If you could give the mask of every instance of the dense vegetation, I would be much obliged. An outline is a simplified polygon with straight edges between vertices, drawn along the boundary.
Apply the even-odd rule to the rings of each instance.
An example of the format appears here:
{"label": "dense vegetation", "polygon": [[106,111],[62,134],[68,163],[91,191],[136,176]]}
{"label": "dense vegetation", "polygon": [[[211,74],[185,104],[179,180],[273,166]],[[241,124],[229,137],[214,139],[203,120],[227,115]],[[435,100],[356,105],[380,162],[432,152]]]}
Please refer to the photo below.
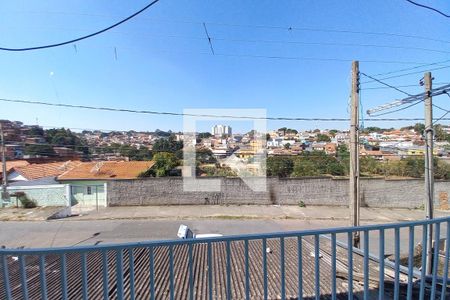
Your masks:
{"label": "dense vegetation", "polygon": [[[349,160],[348,153],[343,152],[339,153],[336,157],[327,155],[325,153],[316,151],[317,152],[303,153],[298,156],[285,156],[269,157],[267,160],[267,176],[290,177],[321,176],[325,175],[342,176],[347,176],[349,173]],[[361,157],[360,162],[361,176],[405,177],[420,178],[424,176],[424,159],[420,157],[409,157],[396,161],[380,161],[370,157]],[[436,158],[434,161],[435,179],[450,179],[450,164]]]}

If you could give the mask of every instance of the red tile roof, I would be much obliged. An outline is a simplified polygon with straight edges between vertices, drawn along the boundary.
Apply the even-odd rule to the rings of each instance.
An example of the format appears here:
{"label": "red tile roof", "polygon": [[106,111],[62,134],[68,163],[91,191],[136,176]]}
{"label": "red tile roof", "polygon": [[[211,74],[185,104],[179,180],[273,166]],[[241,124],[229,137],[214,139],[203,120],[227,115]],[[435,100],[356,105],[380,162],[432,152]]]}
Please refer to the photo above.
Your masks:
{"label": "red tile roof", "polygon": [[84,180],[107,179],[132,179],[137,178],[139,174],[149,169],[154,165],[154,161],[103,161],[101,162],[87,162],[81,163],[74,168],[66,172],[58,177],[58,180]]}
{"label": "red tile roof", "polygon": [[27,179],[32,180],[41,178],[45,177],[58,176],[69,170],[70,170],[80,163],[79,161],[66,161],[64,162],[58,162],[35,164],[30,164],[23,166],[14,167],[13,170],[17,172]]}
{"label": "red tile roof", "polygon": [[[30,164],[27,161],[23,160],[16,160],[14,161],[7,161],[6,164],[6,171],[8,174],[10,170],[16,167],[22,167]],[[0,178],[2,178],[3,174],[2,175],[3,169],[3,165],[0,161]]]}

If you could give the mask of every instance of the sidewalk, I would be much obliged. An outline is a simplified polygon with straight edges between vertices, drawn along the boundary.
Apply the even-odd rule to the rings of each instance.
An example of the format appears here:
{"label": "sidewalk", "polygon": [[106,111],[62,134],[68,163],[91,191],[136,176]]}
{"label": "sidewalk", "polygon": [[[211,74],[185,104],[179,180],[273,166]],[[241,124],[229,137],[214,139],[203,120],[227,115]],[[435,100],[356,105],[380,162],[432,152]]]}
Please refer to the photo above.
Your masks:
{"label": "sidewalk", "polygon": [[[240,219],[283,219],[306,220],[349,220],[349,209],[345,207],[319,206],[300,207],[296,206],[261,206],[253,205],[231,206],[203,206],[143,206],[113,207],[103,208],[98,211],[94,210],[89,210],[81,211],[78,216],[74,216],[68,219],[73,221],[82,220],[115,220],[128,219],[132,220],[155,219],[182,220],[221,219],[237,220]],[[425,215],[424,210],[379,208],[361,208],[361,221],[381,222],[406,221],[423,219]],[[450,215],[450,211],[435,211],[435,217],[442,217]]]}

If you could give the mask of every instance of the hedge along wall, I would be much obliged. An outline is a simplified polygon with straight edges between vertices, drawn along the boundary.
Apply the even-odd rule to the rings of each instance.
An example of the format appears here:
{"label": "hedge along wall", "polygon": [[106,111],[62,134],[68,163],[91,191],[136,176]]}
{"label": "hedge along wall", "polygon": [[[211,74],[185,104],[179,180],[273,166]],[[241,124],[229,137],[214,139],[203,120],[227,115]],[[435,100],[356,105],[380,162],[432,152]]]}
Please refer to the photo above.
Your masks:
{"label": "hedge along wall", "polygon": [[[302,178],[267,178],[267,189],[263,192],[256,192],[252,190],[239,178],[196,178],[201,181],[215,179],[221,180],[221,192],[192,192],[183,190],[183,177],[162,177],[131,180],[113,180],[108,182],[107,189],[107,200],[109,206],[152,205],[216,205],[239,204],[274,204],[297,205],[302,202],[308,205],[329,205],[344,206],[348,205],[349,184],[348,179],[335,179],[328,177]],[[361,179],[361,186],[362,206],[375,207],[410,208],[420,207],[424,204],[425,198],[424,181],[419,179],[396,180],[374,179]],[[450,181],[436,181],[435,186],[435,194],[436,206],[441,195],[450,193]]]}

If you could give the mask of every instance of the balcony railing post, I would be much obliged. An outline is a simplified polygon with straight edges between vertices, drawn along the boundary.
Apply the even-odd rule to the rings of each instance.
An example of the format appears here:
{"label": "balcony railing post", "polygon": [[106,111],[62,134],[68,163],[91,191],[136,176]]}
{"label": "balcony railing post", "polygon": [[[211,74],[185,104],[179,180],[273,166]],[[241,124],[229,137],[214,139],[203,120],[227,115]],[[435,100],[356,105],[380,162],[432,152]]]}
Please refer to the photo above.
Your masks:
{"label": "balcony railing post", "polygon": [[208,284],[209,296],[209,300],[213,300],[213,272],[212,253],[212,246],[211,242],[208,242],[207,247],[207,251],[208,269]]}
{"label": "balcony railing post", "polygon": [[399,284],[400,264],[400,232],[399,228],[395,228],[394,230],[395,248],[395,265],[394,270],[395,274],[394,283],[394,299],[397,300],[399,299],[400,290],[399,288]]}
{"label": "balcony railing post", "polygon": [[449,258],[450,250],[450,226],[449,228],[450,223],[448,220],[446,223],[446,231],[445,252],[445,258],[443,274],[443,281],[441,293],[441,300],[447,299],[446,298],[447,286],[449,265],[449,261],[450,257]]}
{"label": "balcony railing post", "polygon": [[170,300],[174,300],[175,296],[174,295],[174,260],[173,249],[173,245],[170,245],[169,248],[169,288]]}
{"label": "balcony railing post", "polygon": [[347,233],[348,253],[348,258],[347,256],[348,262],[348,298],[349,300],[353,300],[353,233],[354,232],[350,231]]}
{"label": "balcony railing post", "polygon": [[104,300],[108,300],[109,298],[109,289],[108,270],[108,263],[107,250],[105,250],[101,252],[102,254],[102,274],[103,292],[103,296]]}
{"label": "balcony railing post", "polygon": [[39,256],[39,268],[40,276],[41,295],[41,299],[43,300],[47,300],[47,288],[46,279],[45,260],[45,254],[43,254]]}
{"label": "balcony railing post", "polygon": [[88,289],[87,270],[87,260],[86,253],[84,252],[82,253],[81,254],[81,261],[82,279],[82,287],[83,299],[86,300],[88,299]]}
{"label": "balcony railing post", "polygon": [[380,229],[379,232],[379,300],[384,300],[384,290],[385,270],[385,234],[384,229]]}
{"label": "balcony railing post", "polygon": [[336,300],[336,259],[337,261],[336,252],[336,235],[337,234],[333,233],[331,235],[331,279],[332,287],[331,285],[332,300]]}
{"label": "balcony railing post", "polygon": [[285,243],[284,238],[280,238],[280,263],[281,283],[281,299],[284,300],[286,295],[285,284]]}
{"label": "balcony railing post", "polygon": [[369,269],[369,231],[365,229],[364,234],[364,255],[363,259],[364,261],[363,265],[364,273],[364,299],[367,300],[369,296]]}
{"label": "balcony railing post", "polygon": [[21,283],[22,293],[23,299],[28,299],[28,292],[27,281],[26,266],[25,257],[24,255],[20,255],[19,257],[19,261],[20,273]]}
{"label": "balcony railing post", "polygon": [[250,282],[249,263],[249,242],[250,241],[246,240],[244,242],[244,247],[245,265],[245,296],[247,300],[251,299],[250,298]]}
{"label": "balcony railing post", "polygon": [[8,300],[12,299],[11,288],[10,283],[8,262],[7,261],[7,257],[6,255],[2,255],[1,258],[2,263],[3,279],[4,287],[7,299]]}
{"label": "balcony railing post", "polygon": [[439,222],[435,224],[435,235],[434,250],[433,255],[432,280],[431,295],[430,299],[435,299],[436,291],[436,285],[438,269],[439,252],[440,236],[440,224]]}
{"label": "balcony railing post", "polygon": [[314,239],[314,255],[315,277],[315,298],[318,300],[320,299],[320,236],[315,234]]}
{"label": "balcony railing post", "polygon": [[62,299],[68,299],[67,282],[67,271],[66,260],[66,256],[63,252],[63,254],[61,254],[61,279],[62,295]]}
{"label": "balcony railing post", "polygon": [[189,277],[189,299],[192,300],[194,299],[194,280],[193,261],[193,246],[194,245],[190,244],[188,246],[188,259]]}
{"label": "balcony railing post", "polygon": [[116,249],[116,273],[117,293],[117,297],[119,300],[124,299],[124,289],[123,264],[123,251],[122,249],[118,249],[117,251]]}
{"label": "balcony railing post", "polygon": [[134,259],[134,255],[133,248],[129,248],[128,250],[129,256],[129,270],[130,288],[130,297],[131,299],[135,299],[135,275],[134,266],[135,264]]}
{"label": "balcony railing post", "polygon": [[298,254],[298,293],[299,299],[302,299],[303,295],[303,266],[302,259],[303,261],[302,248],[302,236],[298,236],[297,240]]}
{"label": "balcony railing post", "polygon": [[421,270],[420,289],[419,296],[419,300],[424,300],[425,289],[425,285],[426,279],[425,279],[427,267],[427,253],[428,253],[427,249],[428,243],[427,244],[428,230],[428,225],[422,225],[422,250],[421,265],[422,263]]}
{"label": "balcony railing post", "polygon": [[226,278],[227,296],[227,300],[231,300],[232,299],[231,278],[231,242],[227,240],[226,245],[226,264],[227,274]]}
{"label": "balcony railing post", "polygon": [[263,264],[263,289],[264,299],[267,300],[268,298],[268,288],[267,269],[267,242],[266,238],[263,238],[262,246]]}
{"label": "balcony railing post", "polygon": [[155,300],[155,283],[154,264],[154,249],[153,247],[149,247],[149,262],[150,280],[150,298],[151,300]]}
{"label": "balcony railing post", "polygon": [[414,253],[414,227],[410,225],[409,230],[409,237],[408,258],[408,278],[407,297],[408,299],[412,299],[413,277],[414,261],[413,263]]}

